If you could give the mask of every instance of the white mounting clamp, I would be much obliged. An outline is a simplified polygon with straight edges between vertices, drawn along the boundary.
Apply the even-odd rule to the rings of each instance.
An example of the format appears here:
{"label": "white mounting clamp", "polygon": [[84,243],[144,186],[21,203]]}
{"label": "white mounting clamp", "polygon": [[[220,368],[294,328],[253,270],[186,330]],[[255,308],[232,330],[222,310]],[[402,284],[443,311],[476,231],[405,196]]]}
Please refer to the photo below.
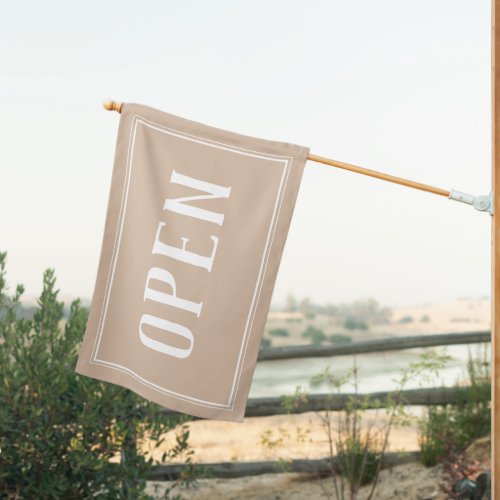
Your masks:
{"label": "white mounting clamp", "polygon": [[478,210],[487,212],[493,215],[493,194],[491,191],[489,195],[481,196],[476,196],[465,193],[452,189],[449,195],[449,199],[465,203],[473,206]]}

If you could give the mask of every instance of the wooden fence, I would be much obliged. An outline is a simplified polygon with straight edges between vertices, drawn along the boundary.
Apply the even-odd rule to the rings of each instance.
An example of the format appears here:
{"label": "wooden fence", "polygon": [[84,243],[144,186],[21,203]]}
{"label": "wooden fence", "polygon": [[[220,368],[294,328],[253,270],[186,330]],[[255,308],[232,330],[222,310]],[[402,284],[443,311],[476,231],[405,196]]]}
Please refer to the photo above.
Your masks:
{"label": "wooden fence", "polygon": [[[491,341],[491,333],[487,331],[456,333],[399,337],[328,346],[320,345],[291,346],[262,349],[258,357],[259,362],[300,358],[334,357],[338,356],[377,353],[397,350],[480,343],[487,343]],[[366,394],[310,394],[303,400],[298,400],[292,408],[284,409],[282,398],[270,397],[248,399],[245,417],[258,417],[292,413],[316,412],[326,410],[337,411],[345,409],[348,401],[356,400],[368,402],[368,407],[375,408],[385,401],[388,395],[393,393],[386,391]],[[331,469],[331,458],[318,460],[296,460],[291,462],[290,467],[284,468],[275,462],[247,462],[208,464],[199,464],[209,473],[210,477],[239,477],[274,472],[300,471],[304,472],[311,471],[320,472]],[[406,390],[399,393],[399,400],[404,405],[444,405],[466,397],[468,387],[439,387]],[[149,477],[152,481],[178,478],[183,469],[183,465],[175,464],[167,464],[156,467]],[[386,467],[416,458],[415,452],[407,454],[388,454],[385,460]],[[163,408],[160,413],[175,416],[176,412]]]}

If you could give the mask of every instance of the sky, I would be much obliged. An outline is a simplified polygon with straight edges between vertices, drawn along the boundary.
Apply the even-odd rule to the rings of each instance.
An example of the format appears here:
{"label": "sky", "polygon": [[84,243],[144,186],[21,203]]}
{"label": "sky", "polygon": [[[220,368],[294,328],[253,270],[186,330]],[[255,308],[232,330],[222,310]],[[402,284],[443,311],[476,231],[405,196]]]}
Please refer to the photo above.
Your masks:
{"label": "sky", "polygon": [[[441,187],[480,195],[490,193],[491,147],[490,0],[430,0],[229,1],[74,1],[4,2],[0,18],[0,250],[8,251],[8,283],[24,283],[28,299],[40,294],[43,269],[55,268],[62,297],[92,297],[101,245],[119,116],[101,109],[105,99],[146,104],[183,117],[239,133],[307,146],[313,153]],[[272,302],[281,304],[289,293],[321,303],[346,302],[371,297],[388,306],[443,302],[465,297],[490,296],[490,215],[444,198],[315,163],[307,162]]]}

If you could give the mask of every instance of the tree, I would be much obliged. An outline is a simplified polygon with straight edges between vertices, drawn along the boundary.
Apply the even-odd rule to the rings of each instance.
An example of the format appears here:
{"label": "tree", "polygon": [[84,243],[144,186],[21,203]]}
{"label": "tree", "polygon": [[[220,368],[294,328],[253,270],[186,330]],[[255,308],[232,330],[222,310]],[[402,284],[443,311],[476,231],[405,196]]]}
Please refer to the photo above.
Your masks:
{"label": "tree", "polygon": [[366,330],[369,328],[368,327],[367,323],[363,320],[359,318],[353,316],[349,316],[344,322],[344,328],[351,330]]}
{"label": "tree", "polygon": [[314,319],[316,313],[314,312],[319,309],[321,309],[311,303],[310,299],[306,297],[302,299],[298,307],[299,311],[303,313],[305,318],[308,319]]}
{"label": "tree", "polygon": [[352,338],[350,336],[341,334],[332,334],[330,335],[329,335],[327,340],[331,343],[334,344],[343,344],[350,343],[352,342]]}
{"label": "tree", "polygon": [[309,338],[312,344],[321,344],[325,339],[326,341],[326,337],[323,331],[311,325],[303,332],[302,336],[305,338]]}
{"label": "tree", "polygon": [[349,318],[356,318],[363,321],[367,324],[386,324],[389,322],[392,312],[390,309],[381,307],[375,299],[368,299],[366,300],[356,301],[350,304],[344,304],[338,307],[338,313],[339,319],[345,321]]}
{"label": "tree", "polygon": [[289,332],[287,329],[281,328],[274,328],[269,331],[269,335],[273,337],[289,337]]}
{"label": "tree", "polygon": [[288,294],[286,299],[285,310],[288,312],[296,312],[298,309],[297,305],[297,301],[293,294]]}
{"label": "tree", "polygon": [[261,341],[260,349],[266,349],[271,347],[272,346],[272,342],[271,339],[264,337],[263,337]]}
{"label": "tree", "polygon": [[[169,419],[158,412],[157,407],[124,388],[79,375],[74,372],[79,347],[87,321],[87,312],[78,299],[72,303],[67,321],[63,321],[63,303],[57,300],[56,280],[54,270],[47,270],[44,274],[42,291],[32,320],[18,315],[23,288],[20,284],[13,295],[7,295],[5,264],[6,253],[0,254],[0,498],[50,498],[83,499],[96,497],[109,498],[144,498],[145,476],[154,463],[139,447],[146,439],[153,449],[162,443],[161,435],[179,425],[175,446],[164,454],[163,459],[184,454],[190,463],[188,443],[189,431],[185,424],[186,418]],[[118,464],[109,461],[118,458]]]}
{"label": "tree", "polygon": [[397,322],[403,324],[408,323],[412,323],[414,320],[412,316],[408,315],[407,315],[403,317]]}

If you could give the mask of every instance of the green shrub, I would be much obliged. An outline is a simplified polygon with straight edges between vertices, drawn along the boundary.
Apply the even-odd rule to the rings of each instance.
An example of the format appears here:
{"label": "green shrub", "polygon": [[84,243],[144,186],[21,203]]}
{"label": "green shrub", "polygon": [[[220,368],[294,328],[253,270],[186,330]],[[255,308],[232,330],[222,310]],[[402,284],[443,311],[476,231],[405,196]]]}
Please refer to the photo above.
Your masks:
{"label": "green shrub", "polygon": [[272,342],[271,339],[264,337],[263,337],[261,341],[260,349],[270,348],[272,346]]}
{"label": "green shrub", "polygon": [[482,353],[478,350],[478,354],[474,359],[469,349],[469,356],[467,366],[467,387],[465,393],[457,394],[454,402],[451,406],[451,411],[455,432],[455,444],[458,449],[463,449],[476,439],[490,434],[491,430],[491,405],[490,401],[491,391],[491,378],[489,358],[486,348],[483,348]]}
{"label": "green shrub", "polygon": [[326,341],[326,337],[323,331],[311,325],[302,333],[302,337],[307,338],[309,338],[312,344],[321,344],[325,339]]}
{"label": "green shrub", "polygon": [[362,319],[351,316],[344,321],[344,328],[351,330],[367,330],[368,328],[368,324]]}
{"label": "green shrub", "polygon": [[289,331],[283,328],[274,328],[269,331],[268,334],[273,337],[289,337]]}
{"label": "green shrub", "polygon": [[335,344],[343,344],[350,343],[352,342],[352,338],[350,336],[341,334],[330,334],[327,339],[330,343]]}
{"label": "green shrub", "polygon": [[426,416],[424,420],[420,422],[419,444],[420,450],[420,460],[426,466],[434,466],[451,452],[452,444],[454,438],[452,426],[450,425],[451,417],[446,407],[434,407],[430,406],[426,408]]}
{"label": "green shrub", "polygon": [[357,435],[355,439],[351,438],[346,439],[343,444],[342,449],[337,456],[339,466],[346,480],[359,486],[369,484],[373,482],[376,476],[380,465],[381,457],[381,452],[375,450],[374,443],[362,441],[363,437]]}
{"label": "green shrub", "polygon": [[[162,434],[174,428],[179,422],[159,414],[157,406],[116,385],[101,382],[75,373],[78,348],[82,339],[87,319],[87,311],[78,300],[72,303],[67,320],[63,320],[63,303],[58,301],[53,269],[46,271],[43,280],[43,290],[31,320],[18,314],[23,287],[18,285],[14,294],[7,295],[5,266],[6,254],[0,253],[0,498],[80,499],[93,498],[144,498],[145,477],[154,461],[142,451],[140,446],[146,439],[153,449],[163,443]],[[163,459],[186,453],[189,463],[188,428],[183,424],[179,430],[174,448],[164,453]]]}
{"label": "green shrub", "polygon": [[407,315],[403,317],[398,321],[398,323],[403,324],[412,323],[414,320],[412,316],[408,315]]}
{"label": "green shrub", "polygon": [[444,406],[428,407],[425,416],[420,422],[420,431],[419,440],[422,462],[426,465],[433,465],[452,452],[461,452],[475,439],[491,434],[491,405],[490,401],[491,383],[489,363],[486,349],[484,347],[482,355],[473,358],[470,352],[467,367],[466,391],[457,392],[452,404]]}

